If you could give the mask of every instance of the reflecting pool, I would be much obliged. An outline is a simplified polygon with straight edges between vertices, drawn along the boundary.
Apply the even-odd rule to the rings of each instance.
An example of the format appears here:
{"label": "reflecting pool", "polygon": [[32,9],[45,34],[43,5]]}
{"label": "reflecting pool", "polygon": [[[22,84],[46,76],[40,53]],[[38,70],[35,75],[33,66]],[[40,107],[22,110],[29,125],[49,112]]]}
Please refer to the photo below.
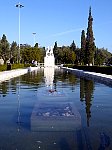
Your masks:
{"label": "reflecting pool", "polygon": [[59,69],[46,68],[31,72],[25,75],[0,83],[0,150],[65,150],[112,150],[112,93],[112,87],[110,87],[100,83],[94,81],[81,78]]}

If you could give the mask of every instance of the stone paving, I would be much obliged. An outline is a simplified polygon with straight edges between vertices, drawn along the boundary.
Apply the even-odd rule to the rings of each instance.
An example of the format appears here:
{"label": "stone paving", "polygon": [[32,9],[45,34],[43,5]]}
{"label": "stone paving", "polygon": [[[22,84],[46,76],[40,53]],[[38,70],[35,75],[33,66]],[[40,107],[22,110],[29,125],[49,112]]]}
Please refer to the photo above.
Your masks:
{"label": "stone paving", "polygon": [[30,69],[29,68],[23,69],[18,69],[6,71],[0,72],[0,82],[7,81],[5,80],[10,80],[10,79],[18,76],[23,75],[29,72],[30,71],[30,72],[34,70],[38,69],[38,67],[30,67]]}

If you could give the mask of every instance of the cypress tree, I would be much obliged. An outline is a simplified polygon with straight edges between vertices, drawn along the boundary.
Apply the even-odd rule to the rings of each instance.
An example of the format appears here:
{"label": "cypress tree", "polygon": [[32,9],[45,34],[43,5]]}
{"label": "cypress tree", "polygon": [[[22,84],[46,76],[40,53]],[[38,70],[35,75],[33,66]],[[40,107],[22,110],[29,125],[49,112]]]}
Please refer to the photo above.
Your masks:
{"label": "cypress tree", "polygon": [[38,42],[37,44],[36,42],[34,47],[38,48],[39,46]]}
{"label": "cypress tree", "polygon": [[73,39],[72,45],[71,43],[70,49],[75,52],[76,50],[76,45]]}
{"label": "cypress tree", "polygon": [[86,44],[86,58],[87,58],[86,62],[88,65],[93,64],[94,66],[94,60],[95,46],[93,34],[92,24],[93,20],[91,13],[91,6],[89,10],[88,25],[87,31]]}
{"label": "cypress tree", "polygon": [[80,63],[82,64],[86,64],[86,41],[85,32],[86,31],[82,30],[81,37],[81,45],[80,58]]}
{"label": "cypress tree", "polygon": [[57,40],[54,45],[53,51],[55,59],[55,63],[58,63],[58,51]]}

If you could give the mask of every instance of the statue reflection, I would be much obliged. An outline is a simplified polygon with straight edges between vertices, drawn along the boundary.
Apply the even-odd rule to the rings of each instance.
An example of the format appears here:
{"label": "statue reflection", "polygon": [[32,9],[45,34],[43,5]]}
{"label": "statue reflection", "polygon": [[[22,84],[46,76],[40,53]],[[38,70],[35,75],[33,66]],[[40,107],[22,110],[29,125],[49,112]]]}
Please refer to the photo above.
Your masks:
{"label": "statue reflection", "polygon": [[87,126],[89,126],[89,122],[91,117],[91,109],[92,103],[91,105],[93,95],[94,87],[94,82],[92,80],[80,79],[80,101],[83,101],[81,102],[85,101],[86,107],[85,106],[86,111],[87,121]]}
{"label": "statue reflection", "polygon": [[[77,136],[77,131],[81,131],[81,118],[80,114],[75,106],[73,102],[70,102],[68,96],[63,92],[56,90],[56,78],[54,78],[54,68],[52,67],[45,67],[44,70],[45,83],[48,89],[48,90],[43,91],[43,87],[41,92],[41,89],[39,94],[39,90],[38,92],[38,100],[34,106],[31,116],[30,120],[31,122],[31,131],[37,135],[38,137],[38,147],[39,149],[44,147],[47,149],[45,150],[54,149],[58,149],[69,150],[67,149],[73,150],[77,148],[75,147],[79,147],[79,144],[77,144],[77,140],[81,137]],[[59,73],[58,76],[60,77]]]}
{"label": "statue reflection", "polygon": [[44,73],[45,83],[47,87],[50,87],[50,90],[53,90],[53,86],[54,76],[54,67],[45,67],[44,69]]}

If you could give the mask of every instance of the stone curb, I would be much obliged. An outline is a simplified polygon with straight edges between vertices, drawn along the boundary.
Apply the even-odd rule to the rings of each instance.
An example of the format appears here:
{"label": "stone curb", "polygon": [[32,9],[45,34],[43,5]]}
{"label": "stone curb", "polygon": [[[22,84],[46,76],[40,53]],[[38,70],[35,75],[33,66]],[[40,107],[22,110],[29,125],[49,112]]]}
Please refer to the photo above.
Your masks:
{"label": "stone curb", "polygon": [[2,82],[10,79],[16,77],[23,75],[29,72],[31,72],[38,69],[38,67],[30,67],[30,71],[29,68],[23,69],[18,69],[7,71],[0,72],[0,84]]}
{"label": "stone curb", "polygon": [[110,85],[112,85],[112,75],[108,75],[94,72],[90,72],[76,69],[65,67],[63,67],[61,68],[76,75],[82,77],[92,80],[94,80],[98,82]]}

